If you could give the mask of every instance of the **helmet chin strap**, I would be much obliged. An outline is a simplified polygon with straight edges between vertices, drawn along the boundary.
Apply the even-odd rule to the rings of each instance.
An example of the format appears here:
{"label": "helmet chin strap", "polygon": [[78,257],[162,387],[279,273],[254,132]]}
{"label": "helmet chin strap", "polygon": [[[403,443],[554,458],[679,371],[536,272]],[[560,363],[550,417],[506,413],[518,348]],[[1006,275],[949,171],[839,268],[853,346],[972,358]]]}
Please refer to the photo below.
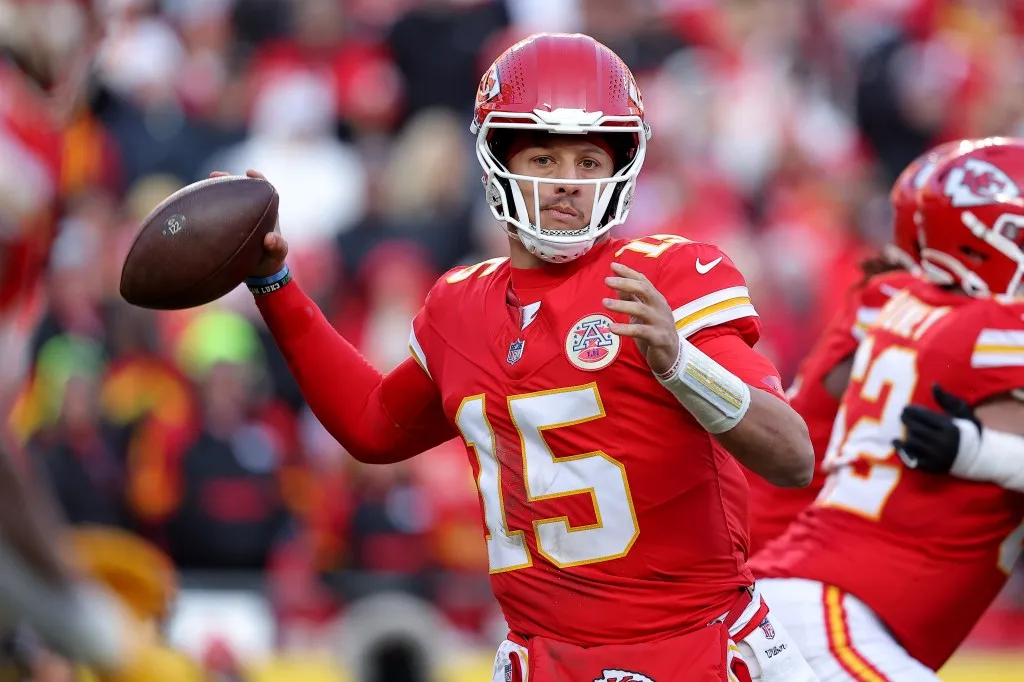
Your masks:
{"label": "helmet chin strap", "polygon": [[552,243],[538,236],[518,230],[514,233],[529,253],[549,263],[565,263],[576,259],[584,255],[591,250],[596,241],[596,238],[572,244]]}

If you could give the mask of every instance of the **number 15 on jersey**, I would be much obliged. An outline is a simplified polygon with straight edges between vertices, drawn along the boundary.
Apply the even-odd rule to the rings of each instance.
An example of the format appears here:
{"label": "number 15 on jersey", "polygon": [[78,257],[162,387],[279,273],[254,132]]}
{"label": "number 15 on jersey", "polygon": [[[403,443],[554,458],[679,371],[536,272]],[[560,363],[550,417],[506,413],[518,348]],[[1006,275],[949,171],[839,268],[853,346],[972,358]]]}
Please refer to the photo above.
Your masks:
{"label": "number 15 on jersey", "polygon": [[[531,520],[538,553],[561,569],[615,559],[626,555],[640,534],[625,469],[621,463],[599,450],[558,456],[552,451],[543,437],[546,430],[578,425],[606,417],[596,384],[587,385],[507,397],[507,409],[520,438],[522,471],[527,503],[589,493],[594,507],[596,522],[591,525],[572,527],[567,515]],[[464,398],[454,419],[468,447],[473,449],[478,461],[479,471],[477,482],[484,509],[490,572],[496,573],[527,568],[533,564],[523,530],[510,530],[507,522],[500,464],[496,455],[496,437],[487,416],[487,400],[483,394]]]}

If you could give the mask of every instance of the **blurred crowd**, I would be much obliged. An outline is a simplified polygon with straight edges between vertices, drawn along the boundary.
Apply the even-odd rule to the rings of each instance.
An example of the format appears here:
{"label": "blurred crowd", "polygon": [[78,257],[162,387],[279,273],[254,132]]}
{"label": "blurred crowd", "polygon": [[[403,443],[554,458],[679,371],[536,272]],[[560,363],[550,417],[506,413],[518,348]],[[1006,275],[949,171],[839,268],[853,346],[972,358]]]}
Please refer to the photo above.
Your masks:
{"label": "blurred crowd", "polygon": [[[535,30],[584,31],[613,48],[635,72],[654,134],[630,219],[619,235],[674,234],[719,243],[744,271],[765,328],[760,347],[789,379],[848,286],[860,278],[858,263],[888,239],[887,188],[904,165],[932,144],[955,137],[1024,134],[1024,3],[1005,0],[98,0],[0,0],[0,202],[0,388],[14,401],[9,427],[29,470],[49,486],[69,522],[126,527],[159,545],[182,570],[269,570],[278,617],[307,621],[328,618],[359,590],[358,581],[323,582],[323,575],[381,574],[405,578],[408,589],[433,600],[465,631],[481,631],[492,616],[477,499],[461,447],[452,443],[404,464],[378,468],[355,464],[312,417],[244,288],[203,309],[161,314],[130,307],[118,296],[119,269],[142,218],[168,194],[217,170],[263,172],[281,193],[280,216],[294,274],[336,327],[384,372],[406,358],[409,323],[436,277],[448,268],[503,254],[506,240],[486,209],[468,127],[479,75],[504,48]],[[70,125],[58,133],[44,122],[60,106]],[[51,92],[45,97],[18,75],[27,70]],[[94,50],[94,69],[76,68]]]}

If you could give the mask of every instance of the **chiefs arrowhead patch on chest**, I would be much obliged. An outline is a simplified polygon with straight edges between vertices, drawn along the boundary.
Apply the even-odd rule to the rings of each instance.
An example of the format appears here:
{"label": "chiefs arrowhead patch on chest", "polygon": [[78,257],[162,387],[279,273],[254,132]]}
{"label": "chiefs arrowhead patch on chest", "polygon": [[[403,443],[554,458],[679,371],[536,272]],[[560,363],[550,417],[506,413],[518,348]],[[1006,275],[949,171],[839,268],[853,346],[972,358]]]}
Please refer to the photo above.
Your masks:
{"label": "chiefs arrowhead patch on chest", "polygon": [[612,320],[604,314],[590,314],[580,319],[570,328],[565,341],[565,351],[569,362],[580,370],[593,371],[603,369],[612,363],[618,355],[622,340],[610,331]]}

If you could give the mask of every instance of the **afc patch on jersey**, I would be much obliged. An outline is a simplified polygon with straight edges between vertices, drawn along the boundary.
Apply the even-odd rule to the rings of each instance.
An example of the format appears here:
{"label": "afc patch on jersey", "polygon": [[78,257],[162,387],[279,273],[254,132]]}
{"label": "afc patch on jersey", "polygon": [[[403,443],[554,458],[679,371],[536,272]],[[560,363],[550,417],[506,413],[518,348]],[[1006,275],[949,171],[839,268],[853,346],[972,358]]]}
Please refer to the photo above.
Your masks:
{"label": "afc patch on jersey", "polygon": [[603,677],[594,679],[594,682],[657,682],[649,677],[640,673],[614,669],[606,669],[602,671]]}
{"label": "afc patch on jersey", "polygon": [[611,364],[617,356],[621,345],[621,339],[610,331],[612,320],[603,314],[590,314],[577,321],[570,330],[565,341],[566,356],[573,365],[579,369],[587,371],[596,371],[604,368]]}

